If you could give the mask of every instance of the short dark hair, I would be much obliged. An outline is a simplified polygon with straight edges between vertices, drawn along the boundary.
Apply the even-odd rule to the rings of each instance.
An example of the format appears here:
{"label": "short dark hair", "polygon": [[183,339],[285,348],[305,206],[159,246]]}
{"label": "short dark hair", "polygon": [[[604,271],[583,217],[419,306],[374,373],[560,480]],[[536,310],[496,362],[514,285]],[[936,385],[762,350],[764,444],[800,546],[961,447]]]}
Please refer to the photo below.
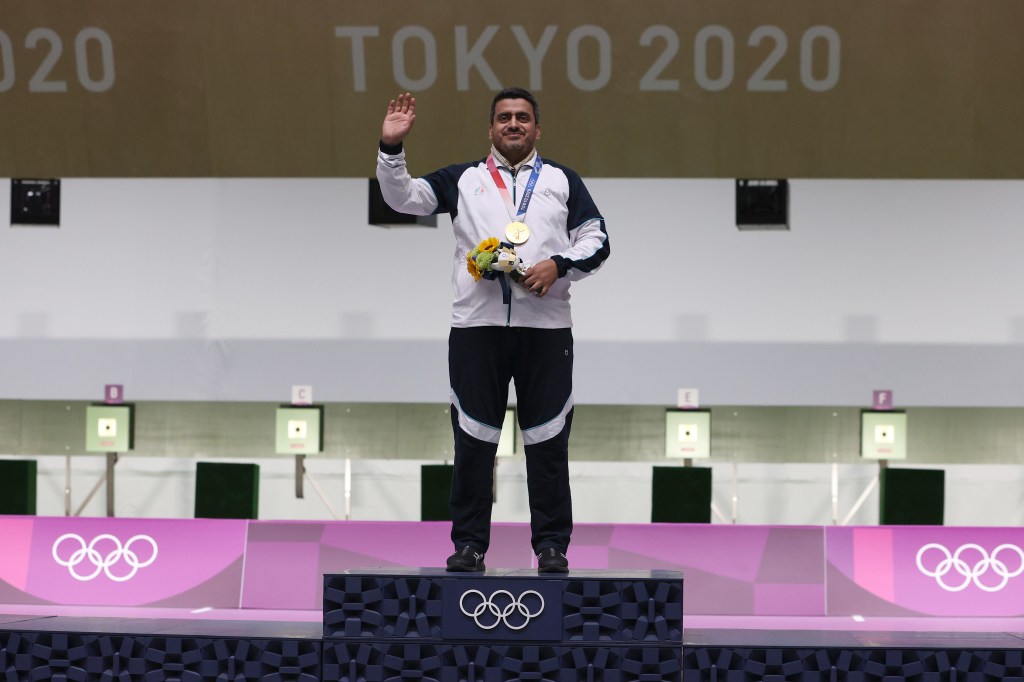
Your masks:
{"label": "short dark hair", "polygon": [[499,101],[509,99],[523,99],[527,101],[531,104],[535,123],[539,124],[539,106],[535,97],[528,91],[519,87],[511,87],[500,90],[494,97],[491,104],[489,122],[493,124],[495,115],[496,105]]}

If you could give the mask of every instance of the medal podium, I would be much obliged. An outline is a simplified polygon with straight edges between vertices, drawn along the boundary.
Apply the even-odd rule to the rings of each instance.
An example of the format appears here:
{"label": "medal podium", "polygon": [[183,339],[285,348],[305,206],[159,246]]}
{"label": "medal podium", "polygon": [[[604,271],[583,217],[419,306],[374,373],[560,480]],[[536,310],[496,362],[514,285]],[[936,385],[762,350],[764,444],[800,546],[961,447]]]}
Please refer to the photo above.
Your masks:
{"label": "medal podium", "polygon": [[563,574],[539,574],[534,570],[490,570],[483,573],[448,573],[441,569],[374,569],[324,575],[323,680],[342,682],[383,682],[387,680],[418,680],[442,682],[502,682],[521,679],[545,682],[677,682],[682,679],[683,573],[676,571],[581,570]]}

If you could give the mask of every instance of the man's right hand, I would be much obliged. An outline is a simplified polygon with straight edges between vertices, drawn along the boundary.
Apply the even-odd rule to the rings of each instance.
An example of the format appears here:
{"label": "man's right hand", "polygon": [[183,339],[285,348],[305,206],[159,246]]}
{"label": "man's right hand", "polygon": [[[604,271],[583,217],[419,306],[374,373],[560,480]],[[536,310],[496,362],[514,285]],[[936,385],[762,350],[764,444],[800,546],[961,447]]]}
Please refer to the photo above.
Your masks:
{"label": "man's right hand", "polygon": [[409,92],[398,96],[397,100],[391,100],[388,106],[387,113],[383,122],[381,139],[385,144],[394,146],[400,144],[411,130],[415,120],[415,100]]}

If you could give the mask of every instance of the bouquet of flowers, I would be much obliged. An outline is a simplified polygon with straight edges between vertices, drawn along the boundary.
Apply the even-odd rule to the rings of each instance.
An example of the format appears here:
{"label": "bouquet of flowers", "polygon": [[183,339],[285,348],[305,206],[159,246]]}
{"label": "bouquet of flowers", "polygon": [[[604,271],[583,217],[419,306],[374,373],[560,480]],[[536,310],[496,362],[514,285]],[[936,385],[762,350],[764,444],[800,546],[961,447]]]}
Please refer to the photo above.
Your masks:
{"label": "bouquet of flowers", "polygon": [[479,245],[466,255],[467,269],[476,282],[482,279],[495,279],[498,272],[509,274],[514,281],[519,281],[530,265],[518,257],[512,245],[492,237],[482,241]]}
{"label": "bouquet of flowers", "polygon": [[479,245],[469,252],[466,257],[468,272],[473,276],[474,281],[499,279],[506,299],[508,294],[508,286],[503,275],[507,275],[515,282],[519,282],[531,265],[527,262],[522,260],[516,253],[513,245],[505,242],[501,242],[496,238],[492,237],[481,241]]}

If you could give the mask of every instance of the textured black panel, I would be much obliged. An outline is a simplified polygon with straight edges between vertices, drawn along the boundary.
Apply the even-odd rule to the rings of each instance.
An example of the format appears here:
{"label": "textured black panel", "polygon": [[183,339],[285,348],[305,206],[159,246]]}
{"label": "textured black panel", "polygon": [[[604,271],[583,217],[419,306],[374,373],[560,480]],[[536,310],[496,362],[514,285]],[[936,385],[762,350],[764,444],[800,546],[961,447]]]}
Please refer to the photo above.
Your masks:
{"label": "textured black panel", "polygon": [[847,682],[993,682],[997,680],[1024,680],[1024,667],[1021,650],[978,651],[954,649],[917,650],[876,648],[868,649],[754,649],[701,647],[685,649],[683,682],[708,682],[712,680],[727,682],[749,682],[795,680],[801,682],[839,680]]}
{"label": "textured black panel", "polygon": [[278,681],[315,682],[319,679],[352,682],[509,682],[519,680],[542,682],[749,682],[819,681],[868,682],[1024,682],[1024,649],[981,650],[956,648],[785,648],[692,647],[683,652],[679,646],[628,645],[571,646],[452,644],[400,641],[330,641],[323,643],[323,666],[321,674],[321,642],[310,640],[260,640],[0,631],[0,682],[51,680],[59,682],[101,681],[134,682]]}
{"label": "textured black panel", "polygon": [[441,582],[429,578],[392,576],[348,576],[330,575],[325,577],[324,604],[324,636],[332,638],[441,638]]}
{"label": "textured black panel", "polygon": [[407,679],[443,682],[510,682],[518,680],[540,682],[679,682],[681,678],[681,649],[674,647],[580,647],[394,644],[345,642],[324,643],[324,680],[334,682],[388,682]]}
{"label": "textured black panel", "polygon": [[1013,650],[1009,651],[971,652],[972,659],[968,665],[963,668],[972,673],[979,673],[1002,680],[1012,680],[1016,682],[1024,682],[1024,650]]}
{"label": "textured black panel", "polygon": [[505,681],[527,680],[539,682],[559,682],[561,678],[560,673],[561,668],[559,652],[564,649],[547,646],[509,646],[502,647],[503,651],[500,680]]}
{"label": "textured black panel", "polygon": [[[528,573],[499,574],[455,579],[449,574],[424,571],[406,576],[385,573],[325,575],[324,664],[324,679],[341,682],[396,682],[409,679],[437,682],[680,682],[682,678],[682,574],[616,575],[599,571],[577,573],[562,577],[544,576],[544,587],[536,585],[538,578]],[[442,617],[452,618],[451,600],[465,591],[450,588],[456,582],[458,588],[513,594],[529,587],[547,595],[546,604],[562,603],[561,612],[554,606],[553,642],[542,644],[549,637],[512,630],[485,645],[475,631],[467,635],[457,628],[440,628]]]}
{"label": "textured black panel", "polygon": [[312,641],[300,640],[220,640],[214,643],[218,662],[229,664],[218,679],[312,682],[319,682],[321,674],[321,643]]}
{"label": "textured black panel", "polygon": [[629,654],[624,659],[621,664],[621,669],[625,679],[637,682],[677,682],[681,679],[682,667],[681,648],[673,647],[642,647],[628,650]]}
{"label": "textured black panel", "polygon": [[484,680],[488,681],[500,679],[499,673],[505,649],[503,646],[467,645],[452,646],[443,644],[439,649],[447,669],[445,680],[452,679],[460,682],[472,680]]}
{"label": "textured black panel", "polygon": [[[666,580],[614,580],[569,578],[563,581],[563,629],[565,642],[611,642],[680,643],[682,639],[682,582]],[[441,639],[442,594],[441,585],[444,578],[429,576],[398,576],[382,575],[326,575],[324,594],[324,636],[328,638],[370,638]],[[498,581],[495,586],[507,586]]]}
{"label": "textured black panel", "polygon": [[116,654],[109,637],[68,633],[24,633],[0,632],[0,669],[4,682],[11,680],[85,680],[98,679],[106,671],[116,669]]}
{"label": "textured black panel", "polygon": [[334,643],[324,642],[323,680],[361,682],[379,682],[410,679],[432,682],[454,679],[451,675],[442,678],[442,673],[445,668],[442,661],[442,647],[435,645],[406,644]]}
{"label": "textured black panel", "polygon": [[121,653],[124,657],[123,667],[133,679],[154,682],[160,680],[190,682],[215,679],[220,672],[213,640],[201,638],[153,637],[143,637],[131,638],[125,637]]}
{"label": "textured black panel", "polygon": [[561,681],[566,682],[625,682],[628,678],[623,676],[621,669],[623,659],[630,651],[621,647],[573,647],[562,649],[561,662],[563,670]]}
{"label": "textured black panel", "polygon": [[0,681],[29,680],[89,681],[94,680],[193,682],[228,680],[241,682],[250,680],[316,682],[320,679],[321,642],[305,640],[217,640],[190,638],[52,633],[21,633],[0,631]]}
{"label": "textured black panel", "polygon": [[682,583],[662,581],[617,581],[569,580],[566,584],[563,601],[565,641],[625,641],[682,642]]}

